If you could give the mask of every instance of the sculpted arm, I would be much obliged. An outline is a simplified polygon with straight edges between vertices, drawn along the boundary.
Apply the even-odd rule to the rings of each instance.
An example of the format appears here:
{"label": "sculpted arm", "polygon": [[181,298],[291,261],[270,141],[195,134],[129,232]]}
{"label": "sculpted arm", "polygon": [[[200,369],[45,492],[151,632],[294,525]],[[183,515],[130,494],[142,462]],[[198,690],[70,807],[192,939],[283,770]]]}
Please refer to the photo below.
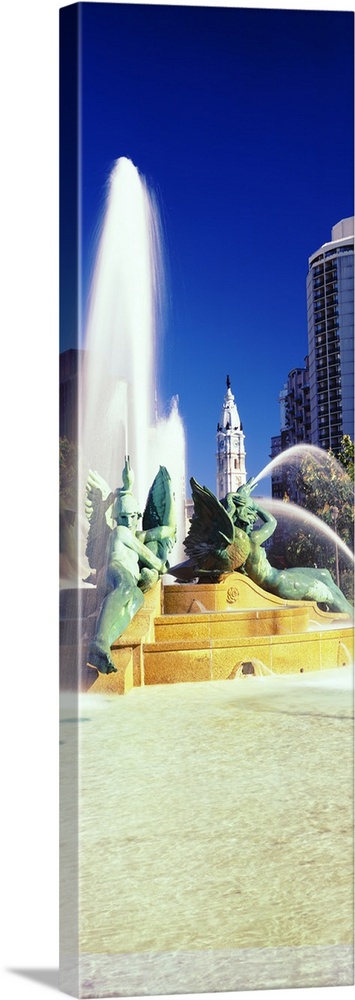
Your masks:
{"label": "sculpted arm", "polygon": [[142,541],[127,528],[122,524],[116,529],[115,536],[115,543],[111,552],[111,560],[119,559],[122,550],[122,546],[131,550],[137,555],[140,562],[146,566],[157,571],[160,574],[163,570],[165,565]]}
{"label": "sculpted arm", "polygon": [[259,517],[264,523],[262,527],[252,532],[252,537],[254,544],[262,545],[273,533],[277,525],[277,522],[273,515],[260,506],[256,500],[254,500],[253,505]]}
{"label": "sculpted arm", "polygon": [[165,539],[170,538],[174,540],[176,532],[175,526],[165,525],[161,525],[138,533],[139,540],[143,543],[147,543],[153,541],[160,541]]}

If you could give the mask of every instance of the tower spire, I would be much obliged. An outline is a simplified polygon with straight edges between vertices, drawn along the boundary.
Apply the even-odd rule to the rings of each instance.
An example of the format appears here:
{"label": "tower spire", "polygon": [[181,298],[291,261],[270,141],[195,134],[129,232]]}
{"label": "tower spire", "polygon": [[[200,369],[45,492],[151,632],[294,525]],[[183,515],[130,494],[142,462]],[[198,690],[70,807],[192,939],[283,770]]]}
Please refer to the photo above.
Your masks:
{"label": "tower spire", "polygon": [[227,493],[236,491],[238,487],[246,483],[244,435],[234,395],[231,389],[231,378],[227,374],[226,381],[227,390],[225,394],[220,420],[217,426],[217,496],[220,500],[225,497]]}

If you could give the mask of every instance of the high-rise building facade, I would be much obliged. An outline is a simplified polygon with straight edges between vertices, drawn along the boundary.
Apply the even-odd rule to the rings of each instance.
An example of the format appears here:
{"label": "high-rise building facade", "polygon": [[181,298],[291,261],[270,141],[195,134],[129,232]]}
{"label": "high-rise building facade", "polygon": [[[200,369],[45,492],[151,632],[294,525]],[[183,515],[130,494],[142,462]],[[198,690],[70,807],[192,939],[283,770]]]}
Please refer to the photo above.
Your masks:
{"label": "high-rise building facade", "polygon": [[288,375],[287,388],[287,392],[285,401],[286,447],[290,447],[297,444],[311,440],[310,405],[310,392],[309,375],[308,356],[305,359],[305,366],[292,369]]}
{"label": "high-rise building facade", "polygon": [[309,356],[311,442],[323,448],[331,449],[335,455],[339,450],[343,435],[348,434],[353,440],[354,432],[354,217],[343,220],[332,228],[330,242],[325,244],[310,256],[307,280],[307,313]]}
{"label": "high-rise building facade", "polygon": [[[287,485],[286,478],[283,466],[281,464],[280,466],[276,466],[272,473],[271,481],[272,498],[283,499],[287,490]],[[271,437],[271,443],[270,458],[271,460],[276,459],[279,454],[283,452],[281,434]]]}
{"label": "high-rise building facade", "polygon": [[246,483],[244,434],[231,386],[229,376],[227,376],[226,384],[227,390],[224,399],[220,420],[217,426],[217,453],[216,457],[217,469],[217,483],[216,494],[219,500],[224,498],[228,492],[235,492],[239,486]]}
{"label": "high-rise building facade", "polygon": [[[296,368],[291,371],[279,397],[281,412],[281,431],[271,440],[271,457],[300,442],[308,442],[338,454],[343,436],[348,435],[354,440],[354,217],[349,217],[336,224],[331,230],[331,241],[312,254],[308,261],[307,293],[308,356],[305,360],[305,368]],[[272,492],[274,497],[283,495],[287,484],[281,466],[275,468],[272,478]],[[292,483],[289,475],[290,488],[285,491],[292,494]]]}
{"label": "high-rise building facade", "polygon": [[[304,442],[310,442],[310,393],[308,359],[308,355],[305,359],[305,366],[292,369],[289,373],[288,378],[279,395],[280,413],[280,434],[271,438],[271,450],[270,457],[273,459],[286,449]],[[290,471],[285,465],[279,464],[272,473],[272,496],[281,499],[287,494],[292,500],[296,500],[296,491],[290,476]]]}

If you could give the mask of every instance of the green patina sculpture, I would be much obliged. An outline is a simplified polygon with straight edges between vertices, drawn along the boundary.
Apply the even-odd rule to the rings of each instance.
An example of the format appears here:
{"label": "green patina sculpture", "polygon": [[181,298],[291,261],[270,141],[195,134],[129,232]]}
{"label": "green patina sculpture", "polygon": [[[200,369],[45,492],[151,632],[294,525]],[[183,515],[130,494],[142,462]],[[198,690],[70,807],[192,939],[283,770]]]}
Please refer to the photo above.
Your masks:
{"label": "green patina sculpture", "polygon": [[[110,673],[116,670],[111,657],[110,648],[115,639],[121,636],[136,613],[142,607],[144,600],[143,594],[152,587],[169,568],[168,555],[175,542],[176,534],[176,523],[170,475],[162,465],[150,489],[143,517],[143,531],[137,531],[138,520],[141,516],[138,503],[132,491],[134,477],[127,457],[122,475],[123,486],[113,494],[106,482],[95,473],[90,473],[88,480],[86,510],[90,523],[87,545],[87,553],[91,566],[104,571],[104,596],[96,625],[95,636],[89,647],[88,664],[95,667],[102,673]],[[106,538],[107,557],[103,560],[102,545]],[[117,526],[110,529],[108,522],[108,512]]]}
{"label": "green patina sculpture", "polygon": [[[301,567],[278,570],[269,563],[263,544],[273,533],[277,525],[276,519],[249,495],[257,483],[252,479],[234,493],[228,493],[221,502],[205,487],[201,487],[192,477],[191,482],[194,510],[189,532],[184,544],[189,559],[171,570],[179,580],[186,580],[195,578],[217,580],[225,573],[234,570],[242,572],[266,591],[288,600],[312,600],[327,606],[329,610],[343,612],[353,616],[353,608],[336,585],[328,569]],[[262,523],[261,527],[253,528],[258,518]]]}

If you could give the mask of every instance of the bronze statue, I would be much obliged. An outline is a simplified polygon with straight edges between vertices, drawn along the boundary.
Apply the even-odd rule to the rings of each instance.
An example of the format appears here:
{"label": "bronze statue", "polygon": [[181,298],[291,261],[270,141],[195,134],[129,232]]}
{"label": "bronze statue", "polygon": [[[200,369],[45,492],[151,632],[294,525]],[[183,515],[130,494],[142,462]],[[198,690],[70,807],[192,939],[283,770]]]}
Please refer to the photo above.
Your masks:
{"label": "bronze statue", "polygon": [[[256,484],[252,478],[234,493],[228,493],[221,502],[205,487],[201,487],[192,477],[191,482],[194,510],[189,532],[184,544],[190,559],[171,570],[178,580],[186,580],[195,578],[217,580],[233,569],[243,573],[265,590],[287,600],[312,600],[327,607],[332,611],[341,611],[353,617],[353,607],[335,584],[329,571],[321,568],[299,567],[278,570],[269,563],[263,544],[273,533],[277,525],[277,520],[256,501],[250,495]],[[253,528],[259,518],[263,524],[260,528]]]}
{"label": "bronze statue", "polygon": [[[104,597],[98,617],[94,639],[90,644],[88,664],[95,667],[102,673],[109,673],[116,670],[110,652],[111,644],[123,633],[134,616],[144,603],[143,593],[151,588],[169,568],[168,555],[175,542],[176,528],[173,497],[170,477],[165,467],[161,466],[150,489],[143,517],[143,531],[136,530],[140,516],[138,503],[132,491],[134,477],[127,457],[122,475],[123,485],[114,495],[106,482],[95,473],[90,473],[88,480],[86,510],[90,523],[87,545],[87,554],[92,568],[104,569]],[[103,560],[102,545],[105,537],[107,541],[107,557]],[[109,510],[116,527],[110,529],[107,517]]]}
{"label": "bronze statue", "polygon": [[187,561],[172,568],[171,572],[180,580],[190,580],[197,577],[216,581],[223,575],[240,568],[245,562],[250,552],[250,541],[244,530],[234,523],[228,510],[207,487],[201,487],[192,477],[191,483],[194,506],[194,511],[189,532],[184,542],[186,552],[189,557]]}

